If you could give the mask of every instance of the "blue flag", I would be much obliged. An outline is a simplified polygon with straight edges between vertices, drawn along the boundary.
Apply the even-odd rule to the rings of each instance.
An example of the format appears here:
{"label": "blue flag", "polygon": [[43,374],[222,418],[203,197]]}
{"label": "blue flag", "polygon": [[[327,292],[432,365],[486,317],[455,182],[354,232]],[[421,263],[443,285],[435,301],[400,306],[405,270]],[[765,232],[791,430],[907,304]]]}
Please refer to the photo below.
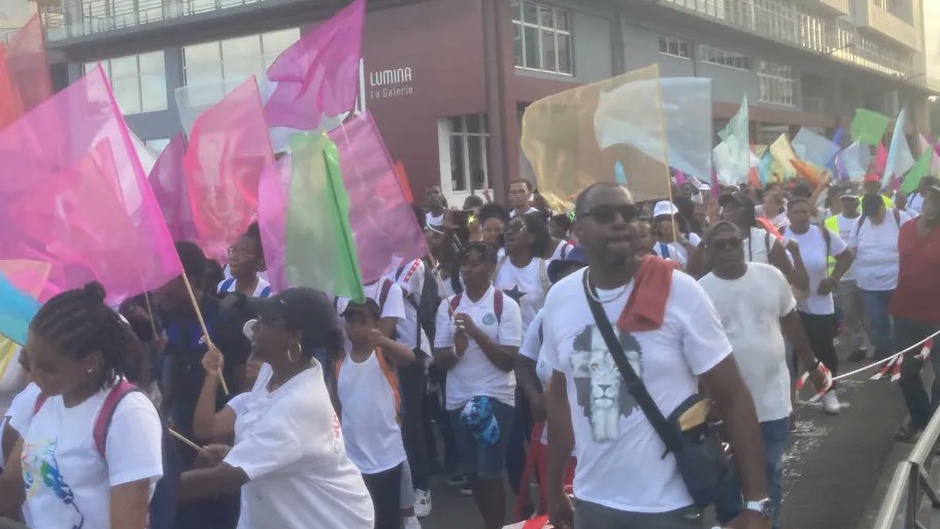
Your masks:
{"label": "blue flag", "polygon": [[4,275],[0,273],[0,333],[21,345],[25,343],[30,322],[40,308],[40,303],[30,296],[17,289]]}

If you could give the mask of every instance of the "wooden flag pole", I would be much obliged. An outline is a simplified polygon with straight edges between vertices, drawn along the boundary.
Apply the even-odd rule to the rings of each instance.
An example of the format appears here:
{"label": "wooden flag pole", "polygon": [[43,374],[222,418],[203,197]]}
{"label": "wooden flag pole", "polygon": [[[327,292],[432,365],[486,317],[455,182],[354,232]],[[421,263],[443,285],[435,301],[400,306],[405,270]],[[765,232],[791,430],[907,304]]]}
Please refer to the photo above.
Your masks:
{"label": "wooden flag pole", "polygon": [[[210,336],[193,289],[191,284],[185,272],[182,275],[182,276],[195,312],[205,339],[208,348],[215,349],[215,345],[211,340]],[[228,396],[230,393],[223,375],[220,371],[219,376],[222,388],[225,395]]]}
{"label": "wooden flag pole", "polygon": [[151,302],[149,296],[149,292],[145,292],[144,295],[146,306],[148,313],[153,334],[154,339],[158,338],[157,337],[157,330],[155,325],[154,314],[152,308]]}
{"label": "wooden flag pole", "polygon": [[168,433],[177,439],[198,452],[203,452],[204,449],[171,428],[168,428]]}

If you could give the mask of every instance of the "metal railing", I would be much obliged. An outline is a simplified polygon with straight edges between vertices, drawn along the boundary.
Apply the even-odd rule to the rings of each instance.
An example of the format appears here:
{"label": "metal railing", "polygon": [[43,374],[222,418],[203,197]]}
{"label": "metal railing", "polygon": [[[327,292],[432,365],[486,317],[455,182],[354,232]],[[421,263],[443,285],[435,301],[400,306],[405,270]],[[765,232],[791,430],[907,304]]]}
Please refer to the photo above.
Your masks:
{"label": "metal railing", "polygon": [[[931,476],[931,468],[938,438],[940,438],[940,413],[935,413],[906,460],[898,464],[874,525],[872,529],[932,529],[940,527],[940,489],[937,485],[937,479]],[[920,519],[925,518],[926,513],[926,524]],[[922,503],[926,499],[928,504]]]}

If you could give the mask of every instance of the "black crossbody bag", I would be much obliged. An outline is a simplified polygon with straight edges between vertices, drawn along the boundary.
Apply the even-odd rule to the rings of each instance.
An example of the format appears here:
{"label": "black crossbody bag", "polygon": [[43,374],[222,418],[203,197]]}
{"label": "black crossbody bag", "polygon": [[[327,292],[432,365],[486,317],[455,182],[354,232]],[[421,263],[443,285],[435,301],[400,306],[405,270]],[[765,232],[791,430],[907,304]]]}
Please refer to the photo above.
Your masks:
{"label": "black crossbody bag", "polygon": [[704,508],[716,502],[717,495],[732,485],[733,475],[729,458],[723,447],[718,431],[708,418],[710,401],[705,395],[695,394],[688,398],[667,418],[662,414],[640,378],[630,364],[601,304],[596,299],[596,293],[588,282],[588,275],[584,273],[583,282],[586,297],[594,319],[607,347],[631,394],[665,445],[664,459],[671,451],[676,460],[679,472],[690,494],[697,505]]}

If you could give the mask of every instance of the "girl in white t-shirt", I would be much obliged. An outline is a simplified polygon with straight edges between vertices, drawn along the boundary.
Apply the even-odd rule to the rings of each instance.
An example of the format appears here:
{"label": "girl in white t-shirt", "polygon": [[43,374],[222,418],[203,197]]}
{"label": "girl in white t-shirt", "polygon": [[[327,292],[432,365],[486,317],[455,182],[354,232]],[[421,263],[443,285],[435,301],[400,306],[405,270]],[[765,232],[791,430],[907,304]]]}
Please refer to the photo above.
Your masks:
{"label": "girl in white t-shirt", "polygon": [[104,303],[105,293],[100,284],[92,283],[82,289],[71,290],[56,296],[43,305],[31,323],[26,347],[31,376],[43,395],[35,400],[28,417],[16,417],[16,427],[23,437],[8,460],[8,468],[0,480],[0,515],[15,516],[22,510],[27,525],[34,529],[57,529],[65,527],[144,529],[148,526],[148,510],[153,488],[163,473],[161,422],[156,409],[143,392],[130,392],[117,403],[103,439],[96,439],[93,432],[101,409],[114,387],[126,379],[146,386],[147,367],[143,347],[128,325]]}
{"label": "girl in white t-shirt", "polygon": [[551,241],[548,229],[539,213],[513,217],[506,226],[504,233],[505,237],[505,255],[499,257],[492,285],[504,292],[518,303],[522,314],[523,332],[541,309],[550,283],[547,276],[547,261],[538,256],[544,255]]}
{"label": "girl in white t-shirt", "polygon": [[252,223],[246,232],[237,239],[228,250],[228,266],[232,276],[220,281],[217,290],[219,294],[240,292],[248,296],[259,297],[269,297],[272,292],[270,284],[259,276],[261,272],[265,267],[265,263],[258,223]]}
{"label": "girl in white t-shirt", "polygon": [[366,298],[363,303],[349,302],[343,312],[346,334],[351,346],[345,358],[337,363],[336,388],[346,449],[350,459],[360,470],[371,495],[376,514],[375,529],[399,529],[402,524],[401,502],[402,474],[406,456],[399,419],[400,396],[396,368],[407,366],[416,360],[413,350],[383,335],[377,326],[382,312],[375,300]]}
{"label": "girl in white t-shirt", "polygon": [[[253,388],[239,404],[231,431],[221,433],[234,436],[234,446],[209,445],[202,456],[213,467],[185,472],[180,480],[179,497],[183,503],[233,494],[241,490],[241,510],[238,529],[307,529],[314,522],[320,526],[350,529],[373,529],[374,509],[360,472],[347,457],[340,423],[330,398],[323,367],[314,355],[333,359],[342,348],[343,336],[331,300],[322,292],[307,288],[290,288],[269,298],[248,298],[248,307],[259,316],[245,326],[256,359],[264,362]],[[222,354],[214,351],[206,366],[207,383],[218,389],[218,374],[222,368]]]}

